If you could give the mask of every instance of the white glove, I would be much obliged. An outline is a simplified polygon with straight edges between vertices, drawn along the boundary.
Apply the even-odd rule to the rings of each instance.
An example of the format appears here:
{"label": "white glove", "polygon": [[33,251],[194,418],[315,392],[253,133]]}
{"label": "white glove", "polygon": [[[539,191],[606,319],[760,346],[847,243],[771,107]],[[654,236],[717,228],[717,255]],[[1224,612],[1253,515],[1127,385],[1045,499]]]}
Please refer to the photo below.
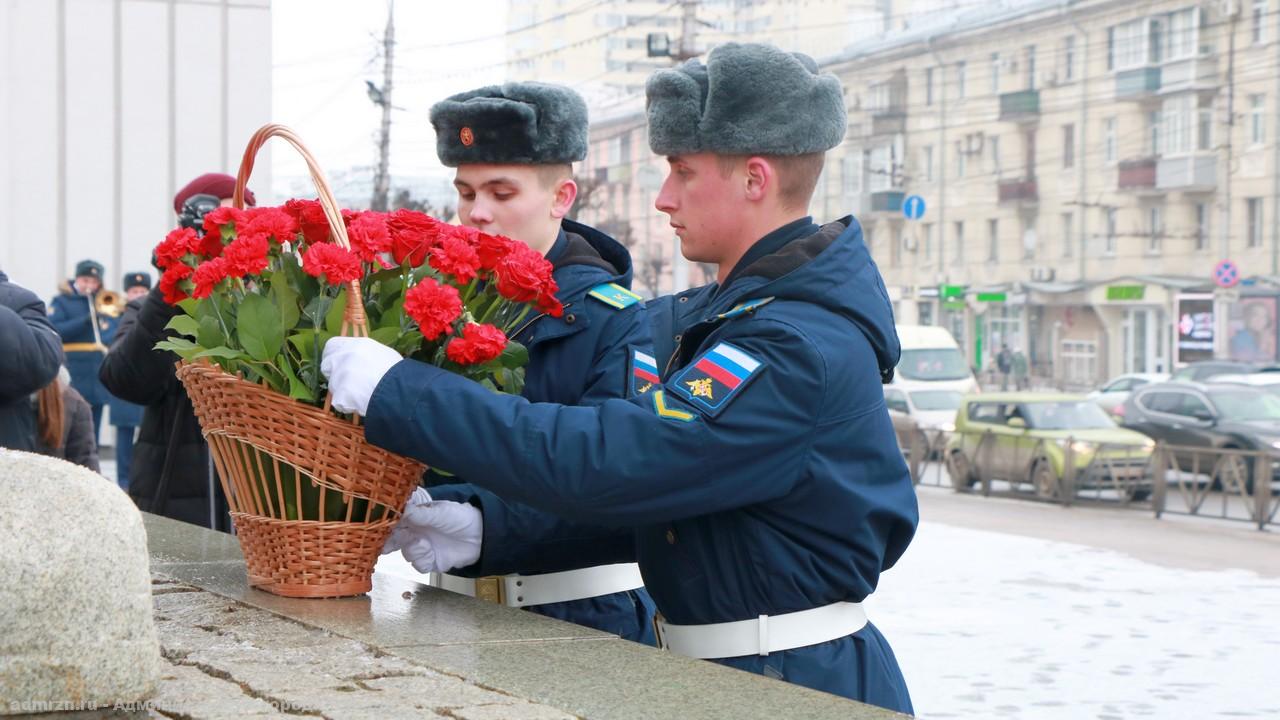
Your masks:
{"label": "white glove", "polygon": [[[413,540],[412,530],[407,523],[401,521],[394,526],[383,547],[380,552],[383,556],[400,550]],[[418,487],[414,491],[407,503],[406,512],[413,507],[431,503],[432,499],[426,488]]]}
{"label": "white glove", "polygon": [[395,350],[370,338],[334,337],[326,342],[320,370],[328,379],[332,406],[341,412],[366,415],[370,399],[380,380],[395,365],[403,359]]}
{"label": "white glove", "polygon": [[480,559],[483,533],[482,511],[470,504],[447,501],[432,501],[408,508],[398,527],[405,527],[410,539],[401,549],[402,556],[420,572],[444,572],[473,564]]}

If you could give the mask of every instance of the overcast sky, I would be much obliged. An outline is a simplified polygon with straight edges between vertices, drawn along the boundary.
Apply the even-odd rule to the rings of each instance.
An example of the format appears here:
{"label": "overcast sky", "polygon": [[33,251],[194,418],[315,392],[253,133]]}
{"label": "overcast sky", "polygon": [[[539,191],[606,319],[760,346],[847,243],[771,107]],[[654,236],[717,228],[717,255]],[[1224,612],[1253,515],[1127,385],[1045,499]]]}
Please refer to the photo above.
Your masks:
{"label": "overcast sky", "polygon": [[[376,164],[376,136],[382,116],[367,95],[365,80],[383,85],[382,38],[386,23],[387,4],[378,0],[273,0],[273,120],[296,129],[327,173]],[[393,91],[393,120],[391,140],[391,175],[417,176],[440,171],[427,110],[435,102],[455,92],[502,81],[506,0],[467,0],[455,3],[436,0],[398,0],[395,4],[395,37]],[[304,164],[286,146],[273,150],[273,172],[279,180],[306,173]]]}

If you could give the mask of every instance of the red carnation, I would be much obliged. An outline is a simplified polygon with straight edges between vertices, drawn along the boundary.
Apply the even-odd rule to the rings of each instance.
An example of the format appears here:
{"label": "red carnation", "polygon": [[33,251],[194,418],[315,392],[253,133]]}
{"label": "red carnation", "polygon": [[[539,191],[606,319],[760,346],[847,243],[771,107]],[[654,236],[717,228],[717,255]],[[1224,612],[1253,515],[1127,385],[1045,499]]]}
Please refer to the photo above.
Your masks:
{"label": "red carnation", "polygon": [[221,206],[208,213],[203,217],[203,229],[210,234],[218,234],[223,226],[233,222],[237,231],[245,221],[244,211],[230,206]]}
{"label": "red carnation", "polygon": [[339,285],[362,277],[362,270],[359,258],[349,251],[333,244],[313,244],[302,254],[303,268],[308,274],[317,277],[323,274],[328,284]]}
{"label": "red carnation", "polygon": [[451,328],[453,324],[462,313],[463,305],[458,290],[450,285],[443,285],[430,278],[426,278],[405,293],[404,312],[417,323],[426,340],[434,340]]}
{"label": "red carnation", "polygon": [[315,244],[328,242],[330,238],[330,227],[322,205],[316,200],[304,200],[292,199],[287,201],[283,207],[284,212],[292,216],[297,223],[307,242]]}
{"label": "red carnation", "polygon": [[450,340],[446,347],[446,354],[449,359],[462,365],[477,365],[486,363],[500,356],[507,344],[507,336],[498,328],[489,324],[468,323],[463,329],[461,335]]}
{"label": "red carnation", "polygon": [[260,234],[266,237],[274,238],[278,244],[290,243],[295,242],[299,227],[297,220],[291,215],[278,207],[269,207],[245,210],[245,224],[236,226],[238,235],[251,234]]}
{"label": "red carnation", "polygon": [[178,262],[168,267],[159,279],[158,284],[163,293],[165,301],[171,305],[175,305],[188,297],[187,293],[180,287],[180,283],[193,274],[194,270],[188,265]]}
{"label": "red carnation", "polygon": [[392,246],[391,250],[396,262],[402,265],[407,258],[412,266],[418,266],[425,262],[427,254],[434,246],[438,239],[441,223],[433,218],[423,213],[404,209],[393,211],[387,218],[387,225],[391,236]]}
{"label": "red carnation", "polygon": [[476,247],[481,268],[487,270],[494,270],[500,260],[512,251],[517,243],[505,237],[491,235],[484,233],[477,233]]}
{"label": "red carnation", "polygon": [[392,239],[388,228],[385,214],[377,212],[369,212],[349,213],[344,211],[348,235],[352,250],[365,262],[375,262],[382,253],[390,252],[392,248]]}
{"label": "red carnation", "polygon": [[429,258],[430,266],[438,271],[454,276],[457,282],[464,285],[471,282],[475,278],[480,267],[480,262],[476,250],[465,240],[455,235],[444,235],[439,244],[432,252]]}
{"label": "red carnation", "polygon": [[551,316],[558,318],[563,315],[563,305],[555,295],[558,291],[558,287],[553,278],[537,300],[538,310]]}
{"label": "red carnation", "polygon": [[201,263],[195,270],[192,276],[194,287],[191,295],[196,298],[206,298],[212,293],[216,285],[228,277],[228,263],[225,257],[218,257]]}
{"label": "red carnation", "polygon": [[495,269],[497,277],[497,289],[500,295],[515,302],[528,303],[549,295],[554,295],[554,291],[547,292],[554,282],[551,278],[552,266],[543,256],[524,245],[515,245],[509,253],[499,261]]}
{"label": "red carnation", "polygon": [[238,235],[238,238],[225,247],[222,257],[227,263],[227,272],[233,276],[258,275],[268,268],[268,254],[270,246],[266,233],[251,233],[247,231]]}
{"label": "red carnation", "polygon": [[200,258],[209,259],[217,257],[221,255],[225,246],[222,236],[216,226],[212,231],[207,231],[200,239],[194,251]]}
{"label": "red carnation", "polygon": [[188,228],[177,228],[170,232],[166,237],[155,249],[155,262],[160,269],[166,270],[173,265],[180,262],[185,255],[195,252],[200,242],[194,229]]}

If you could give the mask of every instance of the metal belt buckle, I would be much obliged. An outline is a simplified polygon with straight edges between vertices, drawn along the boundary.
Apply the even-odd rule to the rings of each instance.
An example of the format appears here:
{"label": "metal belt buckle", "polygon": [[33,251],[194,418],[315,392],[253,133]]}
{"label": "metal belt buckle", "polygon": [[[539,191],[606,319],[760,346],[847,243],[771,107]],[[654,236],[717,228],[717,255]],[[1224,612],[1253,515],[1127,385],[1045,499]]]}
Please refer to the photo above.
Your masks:
{"label": "metal belt buckle", "polygon": [[665,619],[661,612],[655,612],[652,621],[658,648],[664,650],[669,650],[663,629]]}
{"label": "metal belt buckle", "polygon": [[500,605],[505,603],[503,578],[499,576],[488,576],[475,579],[475,598]]}

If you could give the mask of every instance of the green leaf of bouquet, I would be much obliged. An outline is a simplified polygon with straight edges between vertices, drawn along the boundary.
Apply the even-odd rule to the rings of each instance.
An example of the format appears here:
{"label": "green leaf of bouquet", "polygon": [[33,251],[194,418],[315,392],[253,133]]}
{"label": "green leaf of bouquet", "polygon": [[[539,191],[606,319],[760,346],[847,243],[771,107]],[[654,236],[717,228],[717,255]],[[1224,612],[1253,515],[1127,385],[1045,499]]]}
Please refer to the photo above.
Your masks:
{"label": "green leaf of bouquet", "polygon": [[514,370],[515,369],[524,367],[528,363],[529,355],[527,348],[519,342],[513,341],[509,341],[507,346],[498,358],[503,368]]}
{"label": "green leaf of bouquet", "polygon": [[201,350],[199,346],[187,339],[180,337],[175,337],[156,343],[153,349],[172,351],[181,357],[185,360],[191,360],[195,354]]}
{"label": "green leaf of bouquet", "polygon": [[276,305],[279,311],[282,325],[286,332],[293,329],[298,324],[300,315],[299,308],[299,297],[297,292],[289,283],[287,273],[283,270],[278,270],[271,274],[270,282],[271,286],[270,293],[270,298]]}
{"label": "green leaf of bouquet", "polygon": [[216,318],[207,316],[200,318],[197,335],[197,341],[200,346],[208,348],[222,345],[226,345],[227,341],[220,325]]}
{"label": "green leaf of bouquet", "polygon": [[370,333],[371,337],[381,343],[390,347],[395,347],[400,334],[398,327],[383,327],[374,329]]}
{"label": "green leaf of bouquet", "polygon": [[295,372],[288,358],[282,355],[277,358],[277,365],[285,374],[288,380],[289,390],[289,397],[310,403],[315,403],[315,397],[310,388],[298,376]]}
{"label": "green leaf of bouquet", "polygon": [[[316,341],[317,331],[308,329],[289,336],[289,341],[297,350],[301,358],[305,361],[315,361]],[[320,330],[319,335],[319,351],[323,351],[324,344],[333,336],[329,333]]]}
{"label": "green leaf of bouquet", "polygon": [[203,349],[193,355],[193,359],[197,359],[207,357],[212,357],[231,360],[245,359],[249,357],[242,351],[224,346],[215,347]]}
{"label": "green leaf of bouquet", "polygon": [[187,315],[174,315],[166,325],[165,329],[173,330],[181,335],[196,338],[198,334],[199,326],[198,322],[194,317]]}
{"label": "green leaf of bouquet", "polygon": [[196,316],[196,311],[199,304],[199,300],[189,297],[177,303],[177,306],[188,315],[192,316]]}
{"label": "green leaf of bouquet", "polygon": [[348,294],[346,289],[342,289],[336,299],[332,300],[326,314],[324,328],[330,333],[335,336],[340,333],[346,308]]}
{"label": "green leaf of bouquet", "polygon": [[388,307],[383,310],[376,323],[376,326],[382,328],[394,328],[397,332],[400,330],[403,313],[404,297],[400,296]]}
{"label": "green leaf of bouquet", "polygon": [[261,361],[271,360],[279,353],[284,341],[284,331],[280,316],[272,302],[265,297],[258,295],[247,295],[240,304],[237,322],[237,332],[241,344],[253,359]]}

